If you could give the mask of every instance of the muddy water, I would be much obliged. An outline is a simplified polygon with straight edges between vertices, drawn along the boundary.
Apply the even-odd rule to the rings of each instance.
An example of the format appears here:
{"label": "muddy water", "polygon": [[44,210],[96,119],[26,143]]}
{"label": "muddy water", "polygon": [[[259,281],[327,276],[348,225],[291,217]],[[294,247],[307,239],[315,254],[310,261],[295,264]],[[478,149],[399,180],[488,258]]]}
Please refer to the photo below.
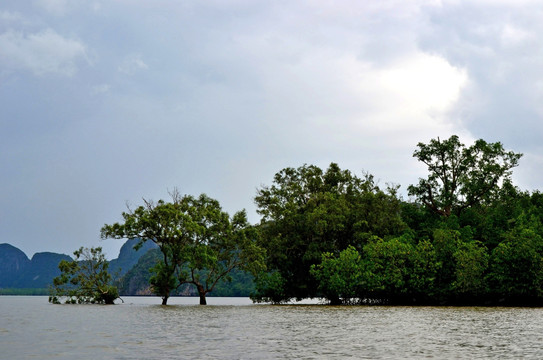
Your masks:
{"label": "muddy water", "polygon": [[254,305],[247,298],[209,298],[209,306],[198,306],[198,298],[172,298],[169,306],[160,306],[157,298],[125,298],[125,304],[110,306],[80,305],[48,305],[46,297],[16,297],[0,296],[0,359],[342,359],[346,358],[373,359],[399,359],[543,358],[543,309],[535,308],[369,307],[335,307],[320,305],[286,305],[282,306]]}

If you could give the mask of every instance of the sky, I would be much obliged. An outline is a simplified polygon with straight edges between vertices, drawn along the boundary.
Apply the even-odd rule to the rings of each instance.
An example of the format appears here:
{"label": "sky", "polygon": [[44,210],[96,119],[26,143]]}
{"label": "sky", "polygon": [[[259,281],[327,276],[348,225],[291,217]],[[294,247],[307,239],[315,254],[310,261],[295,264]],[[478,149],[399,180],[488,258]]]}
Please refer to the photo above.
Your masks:
{"label": "sky", "polygon": [[122,240],[100,240],[100,227],[122,220],[121,213],[148,200],[168,199],[170,190],[193,195],[205,193],[218,200],[229,214],[245,208],[252,223],[260,221],[253,200],[258,188],[272,183],[273,175],[284,168],[313,164],[325,169],[332,161],[357,175],[372,174],[382,186],[398,184],[404,197],[408,186],[427,173],[412,155],[417,143],[456,134],[467,145],[480,138],[490,142],[500,141],[506,149],[525,154],[514,172],[514,183],[524,190],[542,189],[543,159],[543,2],[524,0],[469,0],[295,1],[216,0],[202,1],[164,0],[2,0],[0,12],[0,243],[10,243],[28,254],[47,251],[71,254],[81,246],[101,246],[109,259],[117,257]]}

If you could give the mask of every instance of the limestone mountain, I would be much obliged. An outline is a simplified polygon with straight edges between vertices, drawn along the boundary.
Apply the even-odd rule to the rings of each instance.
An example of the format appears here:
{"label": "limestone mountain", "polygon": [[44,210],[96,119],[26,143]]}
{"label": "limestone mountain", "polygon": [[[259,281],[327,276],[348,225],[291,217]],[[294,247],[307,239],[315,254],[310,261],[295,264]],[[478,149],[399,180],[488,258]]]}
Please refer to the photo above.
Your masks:
{"label": "limestone mountain", "polygon": [[5,287],[11,287],[16,284],[19,276],[30,265],[30,261],[24,252],[17,248],[7,243],[0,244],[0,288]]}
{"label": "limestone mountain", "polygon": [[140,249],[136,250],[135,251],[134,247],[139,241],[139,239],[130,239],[125,242],[122,246],[120,250],[118,258],[110,261],[108,271],[116,277],[120,277],[124,275],[137,264],[138,260],[150,250],[157,248],[157,245],[150,241],[145,242]]}
{"label": "limestone mountain", "polygon": [[[60,275],[60,271],[57,266],[61,260],[72,260],[71,256],[50,252],[44,252],[36,253],[30,260],[23,251],[9,244],[5,243],[0,245],[0,289],[12,288],[17,289],[45,289],[51,284],[54,277]],[[121,248],[118,258],[110,261],[110,273],[119,277],[123,275],[137,263],[140,257],[152,248],[157,246],[150,242],[145,244],[137,251],[132,248],[137,244],[138,239],[132,239],[127,241]]]}

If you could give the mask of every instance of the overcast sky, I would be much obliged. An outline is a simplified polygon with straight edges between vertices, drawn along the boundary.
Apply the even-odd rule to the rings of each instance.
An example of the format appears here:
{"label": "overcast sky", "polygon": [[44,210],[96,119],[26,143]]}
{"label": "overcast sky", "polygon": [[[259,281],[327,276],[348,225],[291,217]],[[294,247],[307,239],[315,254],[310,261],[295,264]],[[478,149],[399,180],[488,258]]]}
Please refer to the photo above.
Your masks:
{"label": "overcast sky", "polygon": [[274,174],[283,168],[312,164],[325,168],[333,161],[358,175],[367,170],[383,184],[396,183],[404,190],[426,172],[412,156],[416,143],[457,134],[466,145],[478,138],[502,142],[506,148],[525,154],[515,172],[515,183],[524,190],[540,189],[543,163],[543,2],[514,0],[324,1],[40,0],[2,0],[0,12],[0,243],[11,243],[31,257],[35,252],[50,251],[70,254],[81,246],[102,246],[108,258],[116,257],[123,240],[99,240],[102,225],[119,221],[127,203],[138,207],[143,199],[168,199],[168,189],[196,195],[204,192],[218,200],[229,213],[246,208],[253,223],[259,221],[253,202],[258,187],[271,183]]}

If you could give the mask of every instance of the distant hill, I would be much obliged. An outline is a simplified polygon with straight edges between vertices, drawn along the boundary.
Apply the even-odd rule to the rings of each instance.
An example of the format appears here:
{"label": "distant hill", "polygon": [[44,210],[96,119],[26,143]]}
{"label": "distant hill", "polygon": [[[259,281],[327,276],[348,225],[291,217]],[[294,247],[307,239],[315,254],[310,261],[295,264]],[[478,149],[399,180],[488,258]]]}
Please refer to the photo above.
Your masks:
{"label": "distant hill", "polygon": [[72,261],[71,257],[67,255],[49,252],[44,252],[40,253],[36,253],[32,258],[29,265],[21,274],[17,282],[15,287],[22,288],[47,288],[52,281],[52,279],[60,274],[58,267],[58,265],[61,260],[65,260]]}
{"label": "distant hill", "polygon": [[[9,244],[5,243],[0,245],[0,289],[42,289],[46,288],[51,284],[54,277],[60,275],[60,271],[57,266],[61,260],[73,260],[69,255],[47,252],[36,253],[30,260],[24,252]],[[137,252],[133,248],[137,243],[138,239],[132,239],[127,241],[121,248],[118,258],[110,261],[110,273],[118,276],[122,276],[136,264],[141,256],[145,254],[148,250],[157,246],[151,242],[145,243]]]}
{"label": "distant hill", "polygon": [[19,276],[29,267],[31,262],[23,251],[7,243],[0,244],[0,288],[9,287],[16,287]]}
{"label": "distant hill", "polygon": [[71,260],[71,257],[67,255],[48,252],[36,253],[31,260],[19,249],[9,244],[0,244],[0,288],[46,288],[55,276],[59,275],[58,263],[62,260]]}
{"label": "distant hill", "polygon": [[149,281],[151,274],[150,269],[162,258],[162,254],[158,248],[149,251],[139,258],[138,262],[118,281],[118,286],[120,294],[125,296],[132,295],[152,295],[150,288]]}
{"label": "distant hill", "polygon": [[[149,280],[152,274],[149,270],[159,261],[163,258],[162,254],[158,248],[150,250],[140,257],[138,261],[118,282],[119,293],[126,296],[133,295],[153,295],[150,289]],[[235,269],[230,274],[232,282],[223,281],[219,282],[213,291],[208,296],[249,296],[254,290],[253,276],[241,270]],[[187,296],[198,296],[197,292],[194,286],[190,284],[183,284],[174,295]]]}
{"label": "distant hill", "polygon": [[[73,260],[69,255],[47,252],[36,253],[31,259],[21,250],[9,244],[0,244],[0,295],[12,294],[19,295],[47,295],[47,289],[54,277],[60,275],[58,265],[61,260]],[[151,295],[149,284],[150,273],[149,269],[162,259],[162,255],[156,244],[148,240],[137,252],[133,247],[138,243],[139,239],[132,239],[125,242],[120,250],[118,258],[110,261],[109,271],[114,277],[121,295]],[[254,289],[253,279],[251,275],[239,270],[231,272],[232,282],[220,282],[210,296],[248,296]],[[197,295],[195,289],[189,283],[179,289],[176,295],[191,296]]]}
{"label": "distant hill", "polygon": [[116,277],[120,277],[124,275],[137,264],[138,260],[150,250],[158,247],[154,242],[148,241],[143,244],[141,248],[136,251],[134,247],[139,241],[139,239],[130,239],[124,243],[120,250],[118,258],[110,261],[108,271]]}

